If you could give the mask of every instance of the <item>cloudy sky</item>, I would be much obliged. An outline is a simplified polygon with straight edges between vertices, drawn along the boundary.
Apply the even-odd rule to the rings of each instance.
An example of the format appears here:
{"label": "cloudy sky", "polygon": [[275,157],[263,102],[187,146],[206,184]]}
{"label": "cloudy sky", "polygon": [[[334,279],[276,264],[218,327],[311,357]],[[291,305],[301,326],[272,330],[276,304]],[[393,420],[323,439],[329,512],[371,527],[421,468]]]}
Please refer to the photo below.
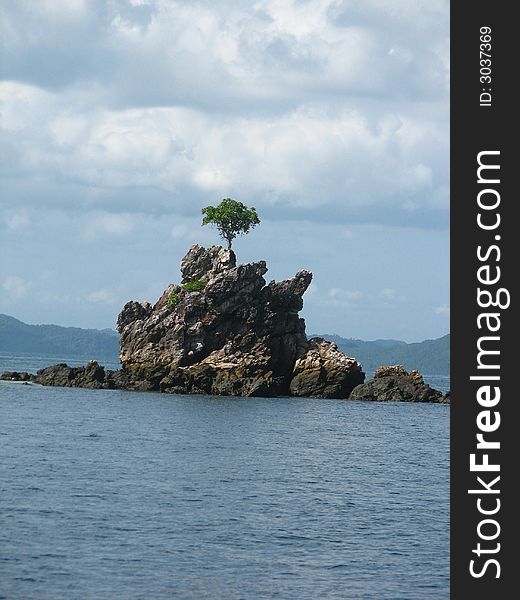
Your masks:
{"label": "cloudy sky", "polygon": [[309,333],[332,333],[365,339],[396,338],[414,342],[449,332],[449,4],[447,0],[86,0],[4,0],[2,23],[2,116],[0,238],[0,311],[29,322],[102,328],[113,327],[121,306],[130,299],[155,301],[168,283],[179,281],[179,261],[192,243],[218,244],[217,232],[201,225],[200,208],[229,196],[257,208],[263,223],[235,244],[239,262],[267,259],[270,279],[284,279],[305,267],[315,274],[303,311]]}

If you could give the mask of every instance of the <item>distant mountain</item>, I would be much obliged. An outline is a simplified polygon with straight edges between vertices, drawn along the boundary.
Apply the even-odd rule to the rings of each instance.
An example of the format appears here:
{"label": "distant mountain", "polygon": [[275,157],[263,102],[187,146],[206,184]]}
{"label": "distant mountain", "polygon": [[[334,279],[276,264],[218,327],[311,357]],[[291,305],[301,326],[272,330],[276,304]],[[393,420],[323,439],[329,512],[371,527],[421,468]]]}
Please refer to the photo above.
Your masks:
{"label": "distant mountain", "polygon": [[106,360],[117,361],[119,353],[119,335],[115,330],[107,329],[101,330],[72,327],[64,327],[53,325],[30,325],[10,316],[0,314],[0,352],[59,355],[90,358],[98,360]]}
{"label": "distant mountain", "polygon": [[365,371],[370,374],[379,366],[399,364],[408,369],[417,369],[423,374],[450,375],[450,335],[448,334],[440,338],[416,343],[408,343],[397,340],[383,340],[367,341],[343,338],[337,335],[330,335],[326,334],[319,336],[335,342],[340,350],[350,356],[357,358],[363,366]]}

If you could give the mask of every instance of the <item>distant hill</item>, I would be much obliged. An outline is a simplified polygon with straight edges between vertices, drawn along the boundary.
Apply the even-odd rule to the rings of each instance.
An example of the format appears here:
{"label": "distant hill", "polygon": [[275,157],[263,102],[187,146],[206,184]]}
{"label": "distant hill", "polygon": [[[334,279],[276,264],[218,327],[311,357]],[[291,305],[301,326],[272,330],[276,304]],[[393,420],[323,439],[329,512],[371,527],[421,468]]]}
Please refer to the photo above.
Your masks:
{"label": "distant hill", "polygon": [[101,330],[72,327],[64,327],[53,325],[30,325],[10,316],[0,314],[0,352],[59,355],[92,358],[98,360],[106,360],[117,361],[119,352],[119,335],[115,330],[107,329]]}
{"label": "distant hill", "polygon": [[324,334],[319,336],[335,342],[340,350],[350,356],[357,358],[364,368],[365,372],[372,373],[378,366],[399,364],[408,369],[417,369],[423,374],[450,375],[450,335],[448,334],[440,338],[416,343],[408,343],[396,340],[383,340],[367,341],[343,338],[337,335]]}

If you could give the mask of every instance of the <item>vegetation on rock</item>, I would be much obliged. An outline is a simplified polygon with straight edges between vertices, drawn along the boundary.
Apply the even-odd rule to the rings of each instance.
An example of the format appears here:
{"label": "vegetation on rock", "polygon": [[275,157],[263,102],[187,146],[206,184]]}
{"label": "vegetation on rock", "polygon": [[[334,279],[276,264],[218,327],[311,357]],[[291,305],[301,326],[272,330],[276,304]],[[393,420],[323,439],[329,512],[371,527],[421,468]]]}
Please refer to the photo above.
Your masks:
{"label": "vegetation on rock", "polygon": [[208,206],[202,209],[203,218],[202,225],[211,224],[215,225],[220,235],[228,243],[228,249],[231,249],[233,240],[239,235],[247,234],[253,228],[261,222],[254,207],[249,208],[242,203],[229,198],[224,198],[218,206]]}
{"label": "vegetation on rock", "polygon": [[186,283],[182,285],[183,290],[190,292],[195,291],[200,291],[205,287],[206,283],[206,282],[199,279],[194,279],[196,280],[189,281]]}
{"label": "vegetation on rock", "polygon": [[176,292],[171,292],[168,297],[167,306],[169,309],[173,309],[177,304],[179,300],[179,294],[175,293]]}

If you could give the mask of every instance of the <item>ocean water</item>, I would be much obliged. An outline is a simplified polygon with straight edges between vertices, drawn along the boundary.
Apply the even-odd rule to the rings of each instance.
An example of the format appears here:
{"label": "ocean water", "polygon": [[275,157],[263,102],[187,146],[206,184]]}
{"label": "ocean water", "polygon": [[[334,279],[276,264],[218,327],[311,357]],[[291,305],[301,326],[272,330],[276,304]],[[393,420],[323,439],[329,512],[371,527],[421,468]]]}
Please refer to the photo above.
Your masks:
{"label": "ocean water", "polygon": [[[35,374],[38,370],[54,364],[65,363],[72,367],[86,365],[91,357],[84,357],[56,355],[37,355],[25,353],[5,353],[0,352],[0,373],[7,371],[23,371]],[[122,366],[114,358],[110,359],[94,357],[102,365],[107,369],[116,370]]]}
{"label": "ocean water", "polygon": [[449,406],[441,405],[277,398],[231,398],[58,388],[0,382],[0,520],[0,597],[11,599],[247,599],[436,600],[449,599]]}

